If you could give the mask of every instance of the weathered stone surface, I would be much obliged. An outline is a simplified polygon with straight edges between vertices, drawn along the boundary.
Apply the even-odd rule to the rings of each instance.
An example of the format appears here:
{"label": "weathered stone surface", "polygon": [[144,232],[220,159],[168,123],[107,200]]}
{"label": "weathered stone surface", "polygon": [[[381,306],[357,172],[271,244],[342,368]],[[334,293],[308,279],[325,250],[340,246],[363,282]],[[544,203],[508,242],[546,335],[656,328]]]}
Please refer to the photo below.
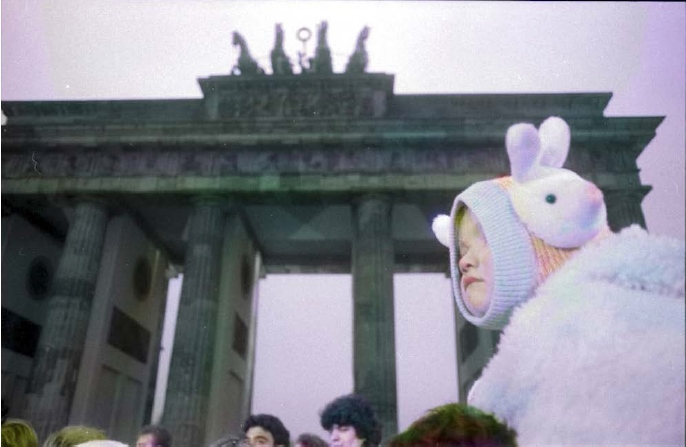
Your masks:
{"label": "weathered stone surface", "polygon": [[74,396],[79,368],[89,321],[91,308],[101,257],[108,217],[107,211],[102,205],[84,202],[77,205],[68,233],[63,253],[54,280],[54,292],[48,304],[48,315],[42,333],[28,386],[25,418],[31,422],[41,439],[66,425]]}
{"label": "weathered stone surface", "polygon": [[205,435],[205,416],[208,410],[208,405],[215,338],[221,262],[221,250],[225,217],[221,205],[213,200],[203,200],[196,204],[189,222],[189,238],[173,353],[168,384],[163,424],[170,429],[175,444],[191,447],[199,447],[206,444]]}
{"label": "weathered stone surface", "polygon": [[381,74],[353,75],[309,75],[305,77],[281,77],[279,82],[263,77],[243,78],[216,76],[198,80],[204,93],[208,116],[211,120],[226,119],[266,117],[285,118],[351,118],[378,118],[386,115],[387,101],[392,92],[393,76]]}
{"label": "weathered stone surface", "polygon": [[353,206],[353,242],[352,265],[354,312],[354,384],[355,392],[366,396],[376,411],[383,426],[383,438],[397,433],[397,412],[394,313],[393,278],[394,253],[391,226],[392,203],[389,197],[374,195],[366,195],[359,198]]}

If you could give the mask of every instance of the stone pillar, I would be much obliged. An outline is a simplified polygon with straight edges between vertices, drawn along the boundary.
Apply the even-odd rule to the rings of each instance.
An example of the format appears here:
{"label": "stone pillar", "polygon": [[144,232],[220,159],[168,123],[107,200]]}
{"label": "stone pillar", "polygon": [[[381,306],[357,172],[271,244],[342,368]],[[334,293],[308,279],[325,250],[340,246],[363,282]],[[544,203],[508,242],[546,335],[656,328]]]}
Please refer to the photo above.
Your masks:
{"label": "stone pillar", "polygon": [[352,268],[354,311],[354,390],[368,399],[374,408],[383,426],[383,439],[397,433],[396,366],[395,357],[394,310],[393,280],[394,266],[394,253],[391,226],[392,204],[390,198],[379,195],[369,195],[361,198],[353,204],[353,227]]}
{"label": "stone pillar", "polygon": [[108,218],[108,211],[103,205],[83,202],[78,204],[72,217],[64,247],[53,284],[46,322],[43,328],[27,389],[27,405],[24,417],[31,422],[41,439],[67,425],[77,382],[77,377],[84,347],[99,270]]}
{"label": "stone pillar", "polygon": [[640,188],[630,189],[626,186],[624,189],[612,190],[607,190],[603,191],[608,215],[608,223],[613,232],[617,232],[624,228],[633,224],[637,224],[646,229],[646,223],[641,207],[641,203],[650,188]]}
{"label": "stone pillar", "polygon": [[175,446],[198,447],[205,445],[205,425],[211,380],[218,302],[222,244],[225,216],[220,203],[205,200],[196,204],[189,221],[189,236],[186,251],[184,274],[178,313],[163,419],[163,423],[171,432]]}

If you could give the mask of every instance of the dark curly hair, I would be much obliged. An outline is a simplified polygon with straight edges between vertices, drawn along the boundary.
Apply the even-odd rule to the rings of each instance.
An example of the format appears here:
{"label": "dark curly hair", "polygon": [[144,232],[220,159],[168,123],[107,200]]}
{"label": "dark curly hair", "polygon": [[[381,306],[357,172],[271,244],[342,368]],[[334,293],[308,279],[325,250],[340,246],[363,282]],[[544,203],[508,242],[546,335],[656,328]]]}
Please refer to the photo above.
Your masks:
{"label": "dark curly hair", "polygon": [[366,440],[370,445],[378,445],[381,441],[381,425],[377,419],[374,411],[369,403],[364,397],[354,394],[349,394],[337,398],[328,404],[321,413],[320,423],[325,430],[331,431],[333,425],[354,427],[358,438]]}
{"label": "dark curly hair", "polygon": [[172,438],[170,433],[165,427],[158,425],[147,425],[140,430],[138,434],[139,437],[145,435],[152,435],[154,438],[156,447],[172,447]]}
{"label": "dark curly hair", "polygon": [[387,447],[517,447],[516,432],[490,414],[473,407],[463,404],[454,403],[438,407],[428,411],[426,415],[411,424],[408,429],[392,438]]}
{"label": "dark curly hair", "polygon": [[303,433],[296,439],[295,443],[296,445],[300,444],[304,447],[328,447],[328,443],[318,436],[310,433]]}
{"label": "dark curly hair", "polygon": [[247,418],[242,427],[243,434],[245,435],[250,428],[255,427],[260,427],[269,432],[274,439],[274,444],[287,446],[290,445],[290,434],[280,419],[272,415],[266,414],[260,414],[256,415],[252,415]]}

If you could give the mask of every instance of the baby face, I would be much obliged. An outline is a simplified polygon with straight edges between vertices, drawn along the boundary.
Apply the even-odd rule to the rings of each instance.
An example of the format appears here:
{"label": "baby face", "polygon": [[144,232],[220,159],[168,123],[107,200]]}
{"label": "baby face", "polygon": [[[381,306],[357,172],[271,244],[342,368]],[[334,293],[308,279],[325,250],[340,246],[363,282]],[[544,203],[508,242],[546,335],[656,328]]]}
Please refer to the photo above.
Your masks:
{"label": "baby face", "polygon": [[475,217],[468,208],[457,225],[458,235],[460,282],[461,296],[466,307],[474,316],[481,317],[485,314],[489,307],[491,299],[493,272],[492,259],[490,249]]}

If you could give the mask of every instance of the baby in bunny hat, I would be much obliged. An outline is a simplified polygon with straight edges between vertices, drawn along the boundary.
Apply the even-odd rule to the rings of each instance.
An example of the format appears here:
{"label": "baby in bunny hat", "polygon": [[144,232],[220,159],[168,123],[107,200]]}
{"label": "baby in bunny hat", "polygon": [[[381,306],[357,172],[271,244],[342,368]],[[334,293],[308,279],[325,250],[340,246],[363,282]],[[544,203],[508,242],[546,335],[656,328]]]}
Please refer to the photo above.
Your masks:
{"label": "baby in bunny hat", "polygon": [[437,216],[432,226],[437,239],[449,248],[453,290],[459,310],[468,321],[480,327],[504,330],[496,353],[469,394],[469,404],[496,415],[517,431],[519,445],[678,444],[684,442],[685,357],[684,241],[650,235],[635,225],[614,234],[608,228],[604,198],[597,186],[563,167],[570,145],[570,130],[565,120],[551,116],[537,129],[527,122],[511,126],[505,137],[512,176],[476,183],[456,197],[450,215]]}

